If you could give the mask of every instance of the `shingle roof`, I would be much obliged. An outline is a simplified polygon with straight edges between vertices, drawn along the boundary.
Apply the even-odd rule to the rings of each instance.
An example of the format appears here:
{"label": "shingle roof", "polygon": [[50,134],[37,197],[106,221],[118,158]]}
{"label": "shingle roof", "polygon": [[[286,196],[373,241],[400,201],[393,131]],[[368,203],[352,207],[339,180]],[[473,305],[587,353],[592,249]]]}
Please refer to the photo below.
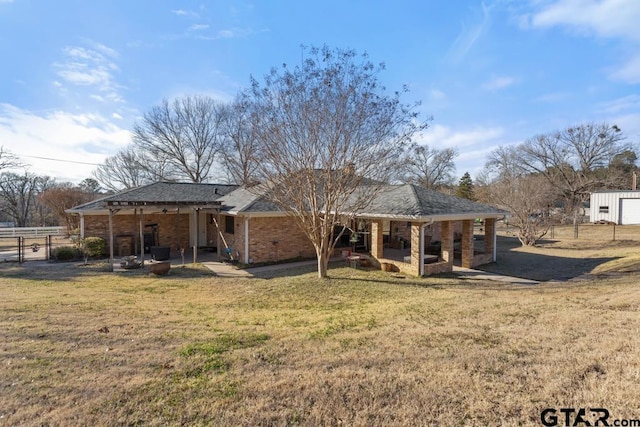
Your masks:
{"label": "shingle roof", "polygon": [[423,217],[446,216],[502,215],[507,213],[495,207],[448,195],[414,185],[407,184],[389,186],[385,187],[373,200],[371,204],[361,215],[402,217],[414,218]]}
{"label": "shingle roof", "polygon": [[279,208],[264,195],[257,194],[255,190],[250,190],[244,187],[241,187],[220,198],[219,201],[223,203],[222,211],[226,211],[232,213],[258,213],[281,212]]}
{"label": "shingle roof", "polygon": [[[103,210],[107,208],[109,204],[146,202],[150,204],[208,204],[216,201],[222,203],[222,211],[232,214],[277,214],[283,212],[264,194],[260,194],[253,189],[231,185],[183,183],[158,182],[126,191],[75,207],[69,212],[81,212]],[[476,217],[489,215],[500,216],[506,212],[491,206],[425,189],[415,185],[387,185],[373,200],[370,206],[358,215],[363,217],[414,218],[453,217],[459,216]]]}
{"label": "shingle roof", "polygon": [[152,204],[208,204],[216,201],[225,195],[239,187],[236,185],[228,185],[195,183],[157,182],[128,190],[126,190],[73,208],[69,211],[76,211],[99,210],[106,209],[109,204],[145,203]]}

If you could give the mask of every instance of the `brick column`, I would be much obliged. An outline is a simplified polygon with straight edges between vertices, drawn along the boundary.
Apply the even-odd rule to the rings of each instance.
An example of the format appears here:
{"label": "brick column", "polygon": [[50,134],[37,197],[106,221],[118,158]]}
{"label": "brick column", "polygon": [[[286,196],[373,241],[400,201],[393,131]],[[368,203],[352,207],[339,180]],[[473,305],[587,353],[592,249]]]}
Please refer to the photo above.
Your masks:
{"label": "brick column", "polygon": [[496,218],[489,218],[485,220],[484,246],[484,254],[490,254],[492,262],[497,261],[493,258],[494,246],[494,236],[496,228]]}
{"label": "brick column", "polygon": [[441,223],[441,255],[442,259],[450,264],[453,264],[454,256],[454,251],[453,222],[449,221],[445,221]]}
{"label": "brick column", "polygon": [[371,223],[371,254],[374,258],[379,259],[383,257],[383,222],[380,220],[373,220]]}
{"label": "brick column", "polygon": [[472,268],[473,266],[474,253],[473,230],[474,223],[473,220],[462,220],[462,240],[461,244],[462,250],[462,259],[461,263],[462,267],[467,268]]}
{"label": "brick column", "polygon": [[411,224],[411,269],[415,275],[420,275],[420,251],[423,250],[420,246],[420,229],[421,223],[413,222]]}

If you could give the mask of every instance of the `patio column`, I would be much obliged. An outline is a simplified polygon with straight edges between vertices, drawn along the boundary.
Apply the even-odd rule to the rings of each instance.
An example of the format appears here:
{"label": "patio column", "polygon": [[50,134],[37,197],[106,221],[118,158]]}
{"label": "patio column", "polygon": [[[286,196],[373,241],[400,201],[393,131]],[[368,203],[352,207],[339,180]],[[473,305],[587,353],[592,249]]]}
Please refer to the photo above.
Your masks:
{"label": "patio column", "polygon": [[473,230],[474,224],[473,220],[462,220],[462,240],[461,244],[462,250],[462,257],[461,264],[463,268],[473,268],[474,252]]}
{"label": "patio column", "polygon": [[445,221],[441,223],[441,256],[443,260],[453,266],[454,254],[454,242],[453,225],[454,225],[452,221]]}
{"label": "patio column", "polygon": [[415,275],[420,276],[422,268],[421,269],[420,263],[424,249],[422,248],[421,229],[421,223],[413,222],[411,224],[411,268],[414,272]]}
{"label": "patio column", "polygon": [[113,231],[113,216],[114,212],[113,209],[109,209],[108,225],[109,229],[109,252],[110,256],[109,261],[110,267],[110,271],[113,271],[114,255],[114,251],[113,244],[114,246]]}
{"label": "patio column", "polygon": [[486,254],[490,253],[492,262],[496,262],[497,258],[496,235],[496,218],[487,218],[485,220],[484,249]]}
{"label": "patio column", "polygon": [[84,214],[82,213],[80,213],[80,237],[84,239],[85,237],[85,221]]}
{"label": "patio column", "polygon": [[383,258],[383,221],[379,220],[375,220],[371,222],[371,254],[374,258],[378,259]]}
{"label": "patio column", "polygon": [[244,252],[245,264],[249,264],[249,242],[250,244],[249,237],[249,229],[250,231],[249,222],[249,217],[245,217],[244,222]]}

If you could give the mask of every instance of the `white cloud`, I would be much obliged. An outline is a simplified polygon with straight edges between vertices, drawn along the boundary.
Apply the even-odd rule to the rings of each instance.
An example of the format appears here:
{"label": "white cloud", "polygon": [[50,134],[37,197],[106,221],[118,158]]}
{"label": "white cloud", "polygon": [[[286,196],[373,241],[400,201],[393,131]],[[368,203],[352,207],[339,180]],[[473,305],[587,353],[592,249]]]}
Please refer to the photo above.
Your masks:
{"label": "white cloud", "polygon": [[613,71],[612,71],[610,75],[613,80],[621,81],[629,83],[634,84],[640,83],[640,52],[625,64],[618,67]]}
{"label": "white cloud", "polygon": [[[86,44],[91,47],[75,46],[68,46],[63,49],[63,59],[53,64],[56,74],[65,82],[77,88],[84,87],[90,87],[97,91],[108,93],[105,98],[112,99],[117,98],[119,103],[123,101],[122,97],[117,92],[122,88],[116,81],[116,74],[120,71],[113,59],[118,57],[118,52],[102,44],[88,40]],[[55,81],[54,85],[62,88],[62,83]]]}
{"label": "white cloud", "polygon": [[503,89],[513,85],[519,80],[514,77],[504,76],[498,76],[500,77],[495,77],[489,81],[482,85],[483,89],[491,91]]}
{"label": "white cloud", "polygon": [[480,21],[468,26],[464,22],[462,23],[463,27],[451,46],[446,56],[456,62],[461,61],[467,54],[490,25],[490,8],[483,3],[481,3],[482,9],[482,16]]}
{"label": "white cloud", "polygon": [[179,9],[173,10],[170,12],[178,16],[195,18],[199,17],[199,14],[192,10]]}
{"label": "white cloud", "polygon": [[129,131],[116,125],[108,119],[98,114],[73,114],[61,111],[54,111],[43,114],[38,114],[7,104],[0,104],[0,140],[6,149],[20,156],[30,156],[66,160],[67,162],[21,157],[22,162],[29,164],[32,172],[41,175],[48,175],[61,180],[79,181],[90,176],[91,172],[96,166],[68,162],[77,162],[101,164],[106,157],[116,154],[117,150],[127,145],[130,141]]}
{"label": "white cloud", "polygon": [[640,95],[634,94],[620,98],[600,104],[600,108],[602,112],[611,114],[615,114],[619,113],[623,111],[634,110],[640,111]]}
{"label": "white cloud", "polygon": [[209,28],[209,25],[207,24],[194,24],[189,27],[189,31],[201,31],[205,30]]}
{"label": "white cloud", "polygon": [[636,0],[560,0],[546,6],[531,17],[531,23],[533,27],[549,27],[557,25],[565,26],[576,32],[585,34],[594,33],[601,37],[618,37],[640,41],[640,31],[638,31],[638,22],[640,18],[640,3]]}
{"label": "white cloud", "polygon": [[558,26],[564,27],[574,34],[579,35],[615,39],[629,44],[630,58],[624,63],[615,67],[610,74],[611,79],[622,81],[633,84],[640,83],[640,32],[637,27],[640,20],[640,1],[634,0],[559,0],[551,3],[543,3],[540,9],[527,17],[529,28],[542,28]]}
{"label": "white cloud", "polygon": [[479,126],[472,129],[462,130],[454,130],[449,127],[441,125],[434,125],[426,130],[416,142],[436,148],[455,148],[459,150],[476,147],[485,147],[488,142],[496,141],[503,136],[504,130],[499,127],[485,127]]}
{"label": "white cloud", "polygon": [[116,113],[114,113],[113,112],[112,117],[119,120],[123,120],[123,118],[120,114]]}

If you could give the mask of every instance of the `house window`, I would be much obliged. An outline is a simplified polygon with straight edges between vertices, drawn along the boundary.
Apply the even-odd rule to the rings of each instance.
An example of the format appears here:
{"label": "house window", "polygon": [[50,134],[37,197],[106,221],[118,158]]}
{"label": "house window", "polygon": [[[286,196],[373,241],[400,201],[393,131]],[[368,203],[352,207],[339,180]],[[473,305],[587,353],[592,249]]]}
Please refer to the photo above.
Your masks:
{"label": "house window", "polygon": [[608,214],[609,212],[609,206],[599,206],[599,213],[604,214]]}
{"label": "house window", "polygon": [[225,232],[229,234],[234,234],[234,217],[230,216],[226,216],[225,219]]}

